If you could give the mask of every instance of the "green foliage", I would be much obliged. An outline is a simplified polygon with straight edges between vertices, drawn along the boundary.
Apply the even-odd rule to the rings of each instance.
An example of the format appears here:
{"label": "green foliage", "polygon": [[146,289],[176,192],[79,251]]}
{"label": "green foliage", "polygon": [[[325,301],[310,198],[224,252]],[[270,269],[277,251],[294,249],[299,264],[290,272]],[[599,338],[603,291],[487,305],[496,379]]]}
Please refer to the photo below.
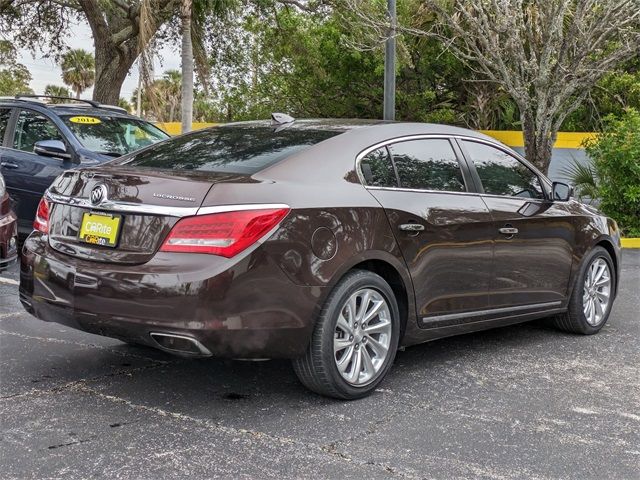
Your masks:
{"label": "green foliage", "polygon": [[581,163],[574,160],[573,162],[562,170],[562,174],[569,179],[571,184],[574,185],[575,193],[577,197],[581,201],[585,201],[588,199],[590,202],[594,200],[599,200],[599,188],[595,168],[590,164]]}
{"label": "green foliage", "polygon": [[122,97],[120,97],[120,98],[117,105],[118,106],[125,109],[126,111],[131,113],[133,110],[133,108],[130,102],[126,99]]}
{"label": "green foliage", "polygon": [[607,75],[598,83],[587,101],[567,118],[563,125],[563,131],[599,131],[602,127],[602,119],[610,115],[622,116],[626,108],[634,108],[640,111],[640,56],[624,64],[615,71]]}
{"label": "green foliage", "polygon": [[4,40],[0,40],[0,96],[12,96],[17,94],[34,93],[29,86],[32,77],[27,67],[17,62],[17,51],[11,42]]}
{"label": "green foliage", "polygon": [[[44,91],[44,95],[56,96],[61,97],[71,97],[71,92],[67,88],[63,86],[53,85],[47,85]],[[49,103],[65,103],[65,100],[51,99]]]}
{"label": "green foliage", "polygon": [[620,225],[625,236],[640,237],[640,111],[633,109],[629,109],[620,117],[610,117],[606,119],[603,131],[597,138],[588,142],[585,146],[587,152],[594,162],[595,170],[599,183],[598,192],[603,212],[615,219]]}
{"label": "green foliage", "polygon": [[62,71],[62,78],[64,82],[72,88],[78,99],[83,91],[93,86],[95,79],[95,62],[93,54],[82,49],[75,49],[69,51],[62,55],[60,64]]}
{"label": "green foliage", "polygon": [[[143,115],[160,122],[169,122],[180,121],[181,83],[181,72],[178,70],[166,70],[161,78],[155,80],[145,88],[143,88],[141,98],[141,107]],[[131,101],[133,104],[137,104],[137,88],[133,93]]]}
{"label": "green foliage", "polygon": [[[272,111],[283,111],[298,117],[381,118],[382,111],[384,58],[382,48],[365,49],[355,48],[362,32],[354,31],[344,19],[352,13],[337,8],[309,13],[285,7],[263,9],[256,7],[246,10],[243,15],[210,30],[208,49],[216,54],[212,59],[213,84],[217,85],[215,102],[218,106],[218,119],[237,120],[268,117]],[[466,124],[470,110],[459,100],[466,98],[465,70],[457,59],[445,51],[439,42],[432,39],[410,37],[400,39],[397,87],[397,118],[405,120]],[[410,15],[410,10],[403,6],[398,14]]]}

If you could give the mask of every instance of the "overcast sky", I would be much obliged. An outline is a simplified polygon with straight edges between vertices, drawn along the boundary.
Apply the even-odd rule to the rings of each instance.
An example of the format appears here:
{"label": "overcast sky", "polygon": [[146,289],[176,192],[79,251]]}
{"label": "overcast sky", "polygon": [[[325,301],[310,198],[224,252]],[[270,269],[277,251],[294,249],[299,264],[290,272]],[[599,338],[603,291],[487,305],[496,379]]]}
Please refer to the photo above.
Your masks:
{"label": "overcast sky", "polygon": [[[46,86],[50,84],[63,86],[60,68],[53,59],[42,58],[42,52],[36,52],[35,57],[31,52],[24,50],[19,50],[20,62],[28,68],[33,78],[30,85],[36,94],[43,94]],[[180,68],[180,60],[179,43],[172,47],[165,47],[159,53],[158,58],[155,59],[154,76],[160,78],[165,70]],[[71,49],[81,48],[94,53],[92,33],[88,25],[80,22],[73,30],[66,42]],[[138,73],[135,64],[123,85],[120,96],[130,101],[138,81]],[[82,94],[82,98],[91,98],[93,89],[89,89]]]}

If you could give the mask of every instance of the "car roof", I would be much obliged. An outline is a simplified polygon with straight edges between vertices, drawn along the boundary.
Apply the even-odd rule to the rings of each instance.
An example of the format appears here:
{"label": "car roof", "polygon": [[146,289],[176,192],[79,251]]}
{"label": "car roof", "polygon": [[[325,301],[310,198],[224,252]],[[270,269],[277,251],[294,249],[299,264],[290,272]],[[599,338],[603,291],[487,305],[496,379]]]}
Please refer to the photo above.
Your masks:
{"label": "car roof", "polygon": [[129,113],[117,106],[103,105],[98,104],[92,105],[88,103],[61,103],[57,104],[51,103],[46,103],[35,99],[0,97],[0,106],[16,108],[22,107],[26,107],[41,111],[43,110],[51,112],[57,115],[78,115],[105,116],[129,118],[145,121]]}
{"label": "car roof", "polygon": [[299,119],[290,123],[276,124],[269,120],[235,122],[219,125],[213,128],[232,128],[237,126],[262,128],[273,128],[275,132],[282,129],[293,130],[311,129],[337,131],[346,133],[353,130],[358,130],[358,137],[370,137],[370,140],[380,140],[380,136],[389,138],[416,135],[439,135],[472,137],[496,143],[495,139],[476,131],[460,127],[440,124],[369,119],[346,119],[329,118],[325,119]]}
{"label": "car roof", "polygon": [[273,129],[274,133],[283,130],[293,131],[298,130],[324,130],[341,132],[345,132],[352,129],[389,123],[389,121],[369,119],[351,119],[324,118],[320,119],[297,119],[289,123],[275,123],[270,120],[259,120],[235,122],[217,125],[213,128],[231,128],[238,127],[249,128],[253,127],[258,128],[269,128]]}
{"label": "car roof", "polygon": [[96,108],[88,105],[58,104],[54,104],[52,105],[47,105],[47,108],[60,115],[80,114],[94,116],[108,116],[132,118],[143,120],[128,113],[105,107],[100,107]]}
{"label": "car roof", "polygon": [[[342,133],[295,153],[260,172],[265,177],[270,175],[283,179],[298,179],[303,177],[321,160],[323,168],[314,170],[314,177],[318,182],[331,181],[336,172],[344,172],[352,168],[359,154],[381,143],[397,140],[402,141],[411,137],[425,135],[468,138],[481,140],[507,149],[517,155],[516,153],[493,138],[476,131],[464,128],[441,124],[385,121],[357,120],[348,123],[343,120],[328,119],[320,120],[299,121],[302,124],[308,122],[316,128],[340,128]],[[287,128],[294,128],[296,122]]]}

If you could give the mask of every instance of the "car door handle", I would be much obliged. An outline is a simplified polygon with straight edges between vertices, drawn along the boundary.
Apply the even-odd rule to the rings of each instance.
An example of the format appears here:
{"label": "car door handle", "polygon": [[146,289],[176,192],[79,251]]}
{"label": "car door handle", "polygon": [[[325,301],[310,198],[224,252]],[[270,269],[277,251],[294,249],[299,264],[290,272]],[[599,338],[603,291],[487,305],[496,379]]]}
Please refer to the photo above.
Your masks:
{"label": "car door handle", "polygon": [[15,163],[7,161],[2,161],[1,163],[0,161],[0,166],[4,168],[11,169],[18,169],[19,167],[19,165]]}
{"label": "car door handle", "polygon": [[519,230],[516,228],[510,226],[506,226],[499,229],[499,232],[504,235],[511,236],[518,234]]}
{"label": "car door handle", "polygon": [[399,229],[403,231],[412,232],[417,232],[422,231],[426,228],[422,225],[417,223],[406,223],[408,224],[403,224],[399,225]]}

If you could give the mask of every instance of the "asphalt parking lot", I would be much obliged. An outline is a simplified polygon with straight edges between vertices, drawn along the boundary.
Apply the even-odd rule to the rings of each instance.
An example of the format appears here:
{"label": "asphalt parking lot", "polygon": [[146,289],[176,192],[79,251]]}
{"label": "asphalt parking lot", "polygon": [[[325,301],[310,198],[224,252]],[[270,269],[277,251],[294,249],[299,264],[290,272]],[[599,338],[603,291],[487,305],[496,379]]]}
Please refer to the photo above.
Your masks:
{"label": "asphalt parking lot", "polygon": [[539,322],[437,341],[400,352],[391,374],[372,397],[354,402],[337,402],[310,394],[298,383],[287,361],[247,362],[210,359],[186,360],[35,320],[21,310],[17,297],[17,268],[0,275],[0,477],[5,478],[263,478],[514,478],[640,479],[640,250],[625,250],[621,290],[608,324],[599,335],[588,337],[562,334]]}

